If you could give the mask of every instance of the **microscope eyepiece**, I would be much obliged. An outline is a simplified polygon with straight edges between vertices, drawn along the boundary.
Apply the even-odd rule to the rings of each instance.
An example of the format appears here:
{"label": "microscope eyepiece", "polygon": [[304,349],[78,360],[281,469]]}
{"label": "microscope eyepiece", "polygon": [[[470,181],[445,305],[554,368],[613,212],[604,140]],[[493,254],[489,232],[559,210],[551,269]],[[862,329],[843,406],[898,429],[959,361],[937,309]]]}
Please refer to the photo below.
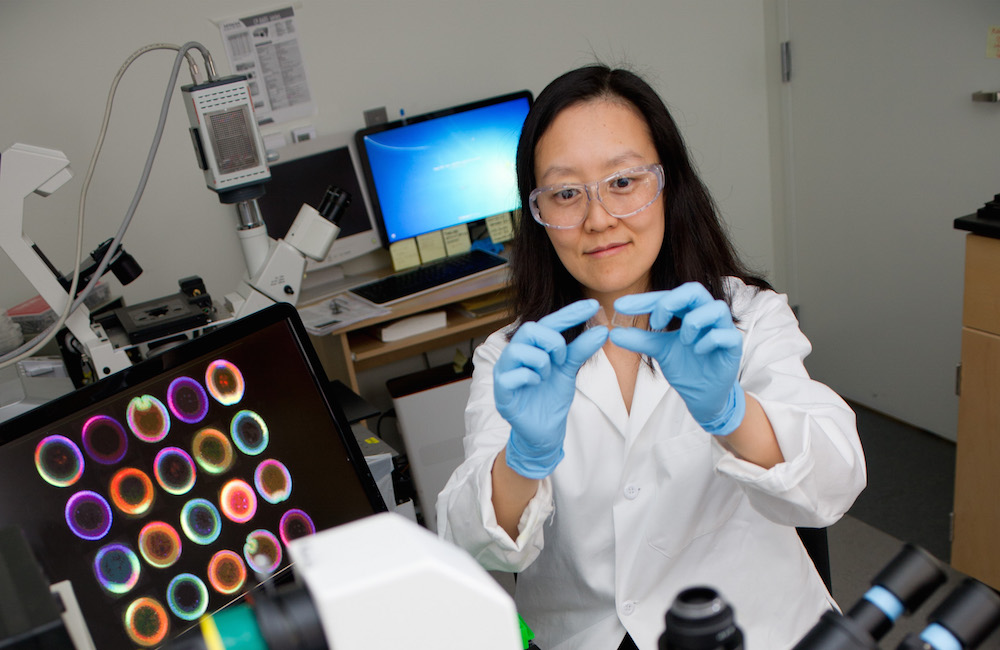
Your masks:
{"label": "microscope eyepiece", "polygon": [[659,640],[659,650],[742,650],[743,646],[742,632],[736,625],[732,608],[715,590],[709,587],[700,586],[687,589],[679,593],[665,616],[666,620],[666,628]]}
{"label": "microscope eyepiece", "polygon": [[929,624],[919,635],[909,634],[897,650],[923,650],[928,647],[937,650],[958,647],[971,650],[978,648],[1000,624],[1000,598],[994,590],[971,578],[966,578],[932,612],[928,617]]}
{"label": "microscope eyepiece", "polygon": [[343,215],[343,211],[350,205],[351,199],[350,193],[335,186],[330,186],[327,189],[317,211],[321,216],[338,226]]}

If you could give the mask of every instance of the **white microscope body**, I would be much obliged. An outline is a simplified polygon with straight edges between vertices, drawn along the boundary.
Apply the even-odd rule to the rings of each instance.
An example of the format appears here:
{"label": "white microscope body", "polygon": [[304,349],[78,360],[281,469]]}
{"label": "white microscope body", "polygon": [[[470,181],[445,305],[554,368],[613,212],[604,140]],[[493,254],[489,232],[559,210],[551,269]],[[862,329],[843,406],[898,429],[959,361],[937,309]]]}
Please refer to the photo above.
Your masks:
{"label": "white microscope body", "polygon": [[330,187],[317,210],[304,203],[284,239],[274,240],[268,236],[255,199],[240,202],[237,206],[241,223],[238,233],[248,273],[236,291],[226,295],[226,307],[237,319],[276,302],[297,303],[308,257],[317,261],[324,259],[340,232],[339,221],[343,209],[350,203],[350,197],[344,192]]}
{"label": "white microscope body", "polygon": [[340,211],[349,204],[350,196],[339,190],[329,189],[318,210],[307,205],[303,206],[284,239],[276,240],[269,237],[257,203],[270,176],[263,139],[253,113],[253,103],[246,78],[239,75],[182,87],[197,161],[205,176],[207,188],[218,194],[220,202],[236,205],[239,218],[238,234],[248,272],[236,291],[226,296],[226,309],[236,318],[252,313],[275,302],[297,303],[307,257],[319,261],[325,257],[339,233]]}
{"label": "white microscope body", "polygon": [[[241,221],[238,233],[248,272],[235,292],[225,295],[225,310],[213,322],[217,324],[247,315],[276,302],[297,304],[307,259],[323,260],[341,230],[338,224],[344,208],[350,203],[350,195],[336,188],[329,188],[318,210],[304,204],[284,239],[276,240],[269,237],[255,199],[240,201],[237,206]],[[68,159],[63,152],[17,143],[0,154],[0,245],[55,313],[61,313],[70,297],[23,229],[23,200],[33,192],[46,197],[72,178]],[[66,324],[93,362],[98,379],[133,365],[124,348],[117,348],[101,325],[91,323],[90,311],[81,303],[68,317]]]}
{"label": "white microscope body", "polygon": [[[18,143],[11,146],[0,154],[0,245],[55,313],[61,313],[73,297],[68,295],[53,271],[45,263],[30,239],[23,231],[23,201],[33,192],[46,197],[72,178],[68,160],[62,152]],[[90,311],[82,304],[68,316],[65,324],[87,351],[100,378],[131,366],[131,360],[123,350],[115,349],[102,327],[91,324]]]}
{"label": "white microscope body", "polygon": [[467,553],[396,513],[381,513],[295,540],[289,547],[295,573],[308,590],[321,622],[328,647],[338,650],[388,650],[398,648],[433,648],[437,650],[519,650],[523,647],[517,613],[512,597]]}

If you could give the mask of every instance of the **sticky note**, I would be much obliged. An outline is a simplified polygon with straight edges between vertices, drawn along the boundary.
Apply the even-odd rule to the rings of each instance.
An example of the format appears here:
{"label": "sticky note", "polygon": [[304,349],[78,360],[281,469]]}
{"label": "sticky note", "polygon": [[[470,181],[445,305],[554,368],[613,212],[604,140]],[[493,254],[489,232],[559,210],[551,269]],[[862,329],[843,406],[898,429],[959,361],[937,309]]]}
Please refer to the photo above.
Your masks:
{"label": "sticky note", "polygon": [[485,219],[488,231],[493,242],[498,244],[507,241],[513,237],[513,223],[510,213],[502,213]]}
{"label": "sticky note", "polygon": [[446,253],[448,256],[468,251],[471,247],[471,242],[467,224],[461,224],[456,226],[444,229],[442,232]]}
{"label": "sticky note", "polygon": [[389,248],[394,270],[398,271],[404,269],[420,265],[420,257],[416,241],[411,238],[392,243]]}
{"label": "sticky note", "polygon": [[426,263],[446,256],[444,240],[440,231],[434,231],[416,237],[421,262]]}

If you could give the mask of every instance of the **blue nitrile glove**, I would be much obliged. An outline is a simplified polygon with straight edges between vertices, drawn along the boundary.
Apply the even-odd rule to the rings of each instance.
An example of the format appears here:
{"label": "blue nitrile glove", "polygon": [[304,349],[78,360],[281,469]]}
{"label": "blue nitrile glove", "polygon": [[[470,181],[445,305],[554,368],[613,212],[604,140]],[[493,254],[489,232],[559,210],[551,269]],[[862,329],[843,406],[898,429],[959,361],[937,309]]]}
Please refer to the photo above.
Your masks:
{"label": "blue nitrile glove", "polygon": [[[728,435],[742,423],[746,411],[745,395],[737,379],[742,350],[742,334],[735,326],[728,306],[723,300],[715,300],[700,283],[690,282],[673,290],[630,295],[617,299],[614,306],[617,312],[631,315],[649,313],[649,331],[636,328],[616,328],[610,334],[611,341],[618,346],[650,356],[656,360],[670,385],[680,394],[694,419],[712,435]],[[677,331],[663,331],[674,315],[682,321]]]}
{"label": "blue nitrile glove", "polygon": [[584,323],[600,309],[597,300],[580,300],[534,322],[523,323],[501,354],[494,368],[494,394],[497,410],[510,424],[512,428],[506,451],[506,462],[516,473],[529,478],[540,479],[550,474],[564,456],[563,447],[568,412],[575,393],[576,376],[579,369],[607,340],[609,330],[603,326],[589,328],[568,345],[560,332]]}

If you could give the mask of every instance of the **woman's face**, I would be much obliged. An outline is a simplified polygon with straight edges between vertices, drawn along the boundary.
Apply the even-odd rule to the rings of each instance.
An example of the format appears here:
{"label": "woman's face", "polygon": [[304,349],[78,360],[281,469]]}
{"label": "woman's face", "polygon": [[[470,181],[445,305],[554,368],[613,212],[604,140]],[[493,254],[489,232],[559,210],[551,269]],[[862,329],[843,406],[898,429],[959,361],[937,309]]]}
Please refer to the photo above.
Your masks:
{"label": "woman's face", "polygon": [[[637,110],[627,104],[600,99],[573,105],[559,113],[538,141],[535,150],[535,176],[538,187],[564,183],[588,183],[602,179],[620,170],[660,162],[647,125]],[[664,209],[662,193],[653,203],[639,213],[622,220],[611,216],[595,198],[589,204],[584,222],[578,227],[562,230],[547,228],[547,233],[560,260],[573,277],[583,285],[585,296],[598,299],[606,307],[618,296],[645,291],[649,288],[650,269],[660,250],[664,235]]]}

